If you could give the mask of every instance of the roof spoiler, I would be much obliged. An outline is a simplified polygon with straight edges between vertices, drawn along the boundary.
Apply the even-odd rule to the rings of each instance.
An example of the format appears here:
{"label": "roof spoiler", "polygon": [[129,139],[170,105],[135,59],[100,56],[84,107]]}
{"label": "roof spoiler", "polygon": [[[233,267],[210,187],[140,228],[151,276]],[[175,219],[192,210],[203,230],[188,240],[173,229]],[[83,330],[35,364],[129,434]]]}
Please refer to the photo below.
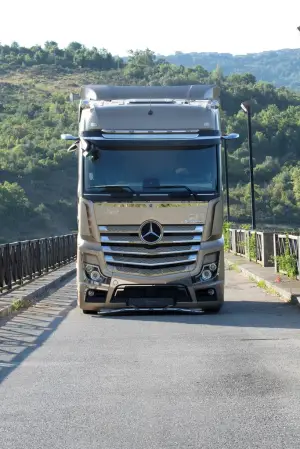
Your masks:
{"label": "roof spoiler", "polygon": [[199,85],[165,86],[122,86],[100,85],[87,85],[81,87],[80,96],[81,100],[103,101],[136,99],[172,99],[189,101],[190,100],[219,100],[220,96],[220,88],[214,85]]}

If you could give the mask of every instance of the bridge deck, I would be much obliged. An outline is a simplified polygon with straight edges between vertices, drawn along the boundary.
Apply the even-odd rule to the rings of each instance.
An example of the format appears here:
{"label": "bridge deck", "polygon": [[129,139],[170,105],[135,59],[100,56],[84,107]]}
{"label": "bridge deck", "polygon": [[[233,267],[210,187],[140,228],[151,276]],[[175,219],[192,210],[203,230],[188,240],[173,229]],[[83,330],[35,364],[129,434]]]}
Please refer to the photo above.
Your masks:
{"label": "bridge deck", "polygon": [[0,382],[0,433],[3,449],[91,448],[131,449],[212,448],[216,449],[265,448],[298,448],[300,444],[300,426],[299,422],[300,400],[300,331],[299,308],[287,304],[268,294],[244,276],[232,270],[226,272],[226,305],[219,315],[154,315],[118,317],[83,316],[75,306],[76,294],[74,279],[34,306],[7,320],[2,319],[0,330]]}

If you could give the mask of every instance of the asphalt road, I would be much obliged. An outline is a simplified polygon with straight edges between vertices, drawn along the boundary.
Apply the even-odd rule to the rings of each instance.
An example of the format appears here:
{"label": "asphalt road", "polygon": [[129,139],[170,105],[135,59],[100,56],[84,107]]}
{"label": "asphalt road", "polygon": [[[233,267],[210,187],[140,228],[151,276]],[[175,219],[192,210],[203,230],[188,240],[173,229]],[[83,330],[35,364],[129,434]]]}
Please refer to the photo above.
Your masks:
{"label": "asphalt road", "polygon": [[104,318],[83,315],[74,307],[75,285],[73,281],[46,300],[6,322],[2,321],[0,331],[0,449],[192,449],[300,448],[300,310],[288,305],[265,293],[239,274],[228,270],[227,275],[226,305],[219,315],[196,316],[186,315],[157,315]]}

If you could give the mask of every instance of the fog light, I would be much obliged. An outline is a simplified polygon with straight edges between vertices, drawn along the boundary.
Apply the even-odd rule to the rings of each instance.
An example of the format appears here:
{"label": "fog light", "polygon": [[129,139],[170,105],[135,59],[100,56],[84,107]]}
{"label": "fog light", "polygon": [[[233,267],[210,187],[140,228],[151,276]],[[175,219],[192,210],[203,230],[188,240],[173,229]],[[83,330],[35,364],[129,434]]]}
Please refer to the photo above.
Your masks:
{"label": "fog light", "polygon": [[209,269],[213,272],[217,270],[217,265],[215,263],[212,263],[209,265]]}
{"label": "fog light", "polygon": [[93,270],[90,274],[91,279],[94,281],[99,281],[101,279],[101,275],[100,275],[99,271]]}
{"label": "fog light", "polygon": [[213,296],[214,294],[214,289],[208,289],[208,290],[207,292],[209,296]]}
{"label": "fog light", "polygon": [[202,275],[201,275],[203,280],[206,281],[210,279],[211,279],[212,275],[211,271],[208,269],[204,269],[202,273]]}
{"label": "fog light", "polygon": [[94,293],[95,294],[93,290],[88,290],[87,294],[88,292],[88,296],[92,297],[93,295],[94,297]]}

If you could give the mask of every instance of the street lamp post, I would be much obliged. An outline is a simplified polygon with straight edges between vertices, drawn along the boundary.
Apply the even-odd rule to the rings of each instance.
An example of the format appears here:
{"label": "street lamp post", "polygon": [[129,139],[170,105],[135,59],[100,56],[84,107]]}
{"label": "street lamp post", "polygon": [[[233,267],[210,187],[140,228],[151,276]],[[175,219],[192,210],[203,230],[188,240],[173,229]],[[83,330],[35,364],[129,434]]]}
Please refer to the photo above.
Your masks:
{"label": "street lamp post", "polygon": [[227,142],[229,140],[233,140],[239,138],[239,134],[234,133],[230,133],[232,134],[222,136],[222,140],[224,141],[224,149],[225,169],[225,177],[226,195],[227,213],[227,217],[228,223],[230,220],[230,206],[229,199],[230,201],[229,193],[229,189],[228,170],[228,161]]}
{"label": "street lamp post", "polygon": [[255,230],[256,228],[256,222],[255,199],[254,182],[253,175],[253,157],[252,136],[252,132],[251,111],[251,107],[249,102],[243,102],[241,105],[242,110],[247,114],[248,130],[248,136],[249,158],[249,163],[250,177],[251,199],[252,224],[252,229]]}
{"label": "street lamp post", "polygon": [[224,139],[224,150],[225,168],[225,178],[226,194],[227,212],[227,219],[229,223],[230,221],[230,213],[229,194],[229,190],[228,171],[228,162],[227,145],[227,141],[228,140]]}

